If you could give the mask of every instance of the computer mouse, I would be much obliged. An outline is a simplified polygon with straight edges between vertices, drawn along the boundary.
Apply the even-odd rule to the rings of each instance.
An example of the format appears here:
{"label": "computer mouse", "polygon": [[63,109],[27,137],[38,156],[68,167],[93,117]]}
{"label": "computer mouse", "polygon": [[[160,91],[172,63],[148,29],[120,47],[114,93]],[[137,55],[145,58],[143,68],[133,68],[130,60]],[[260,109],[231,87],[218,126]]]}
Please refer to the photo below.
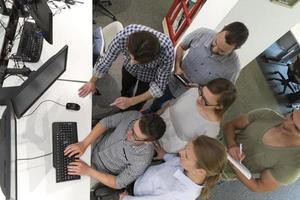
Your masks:
{"label": "computer mouse", "polygon": [[66,105],[66,109],[71,110],[77,111],[80,110],[80,105],[76,103],[67,103]]}

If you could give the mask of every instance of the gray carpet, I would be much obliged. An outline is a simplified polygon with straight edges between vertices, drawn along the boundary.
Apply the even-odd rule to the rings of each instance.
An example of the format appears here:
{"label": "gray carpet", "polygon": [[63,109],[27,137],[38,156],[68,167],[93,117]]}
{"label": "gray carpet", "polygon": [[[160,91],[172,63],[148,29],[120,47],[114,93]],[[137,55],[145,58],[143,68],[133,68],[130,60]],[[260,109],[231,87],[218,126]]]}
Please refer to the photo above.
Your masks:
{"label": "gray carpet", "polygon": [[[236,101],[228,111],[225,116],[225,121],[230,119],[239,114],[244,113],[256,108],[267,107],[274,109],[282,113],[286,112],[278,103],[272,91],[256,61],[253,61],[243,69],[237,82],[238,97]],[[133,23],[137,23],[146,25],[156,29],[162,32],[162,21],[166,13],[172,2],[171,0],[112,0],[113,6],[106,6],[116,15],[117,19],[125,25]],[[231,199],[242,200],[296,200],[300,199],[300,179],[295,183],[281,188],[273,192],[265,193],[253,193],[246,188],[238,181],[229,182],[216,186],[211,197],[212,200],[227,200]],[[117,58],[106,78],[98,81],[97,86],[102,94],[103,95],[94,98],[94,105],[93,114],[103,116],[107,115],[116,111],[112,108],[108,106],[116,97],[120,95],[121,81],[121,72],[122,62],[121,58]],[[94,18],[97,24],[94,26],[104,26],[113,21],[109,17],[105,16],[96,5],[94,8]]]}

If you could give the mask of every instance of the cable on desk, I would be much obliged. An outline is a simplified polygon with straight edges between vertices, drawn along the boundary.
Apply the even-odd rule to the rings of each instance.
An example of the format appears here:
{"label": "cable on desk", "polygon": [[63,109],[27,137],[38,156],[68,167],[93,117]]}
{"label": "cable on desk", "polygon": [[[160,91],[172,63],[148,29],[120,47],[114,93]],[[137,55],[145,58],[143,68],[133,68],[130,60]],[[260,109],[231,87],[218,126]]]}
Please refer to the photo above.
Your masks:
{"label": "cable on desk", "polygon": [[48,102],[49,101],[61,106],[65,107],[65,105],[64,105],[52,100],[45,100],[41,102],[40,102],[36,108],[29,114],[28,115],[24,115],[22,118],[32,115],[39,107],[39,106],[45,102]]}
{"label": "cable on desk", "polygon": [[39,156],[28,158],[23,158],[17,159],[17,161],[28,160],[32,160],[44,157],[48,156],[54,153],[53,152]]}

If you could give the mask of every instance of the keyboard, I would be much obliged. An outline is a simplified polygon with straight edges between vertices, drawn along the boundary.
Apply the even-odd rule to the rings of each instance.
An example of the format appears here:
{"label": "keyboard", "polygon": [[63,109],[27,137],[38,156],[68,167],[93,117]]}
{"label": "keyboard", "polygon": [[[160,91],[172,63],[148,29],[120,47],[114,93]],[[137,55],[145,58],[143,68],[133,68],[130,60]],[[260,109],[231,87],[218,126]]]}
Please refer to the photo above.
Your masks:
{"label": "keyboard", "polygon": [[68,145],[79,142],[78,141],[77,129],[77,125],[76,122],[54,122],[52,125],[53,148],[53,165],[56,170],[56,183],[61,182],[73,180],[80,179],[80,176],[68,175],[68,172],[67,167],[69,163],[75,161],[75,157],[74,156],[72,157],[64,156],[64,150]]}
{"label": "keyboard", "polygon": [[23,26],[23,30],[22,31],[18,48],[17,53],[15,57],[17,57],[23,61],[26,62],[38,62],[40,58],[42,50],[43,42],[43,38],[36,24],[31,22],[25,22]]}

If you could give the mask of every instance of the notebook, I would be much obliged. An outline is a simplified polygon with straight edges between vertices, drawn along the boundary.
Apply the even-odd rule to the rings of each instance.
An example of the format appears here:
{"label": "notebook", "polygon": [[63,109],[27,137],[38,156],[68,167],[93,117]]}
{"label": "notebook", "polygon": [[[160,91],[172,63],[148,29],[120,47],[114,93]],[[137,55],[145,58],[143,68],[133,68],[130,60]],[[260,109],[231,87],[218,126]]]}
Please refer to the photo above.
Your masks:
{"label": "notebook", "polygon": [[227,159],[242,173],[246,178],[250,180],[252,175],[251,176],[251,172],[241,163],[239,162],[241,161],[238,161],[232,158],[230,154],[227,153]]}

